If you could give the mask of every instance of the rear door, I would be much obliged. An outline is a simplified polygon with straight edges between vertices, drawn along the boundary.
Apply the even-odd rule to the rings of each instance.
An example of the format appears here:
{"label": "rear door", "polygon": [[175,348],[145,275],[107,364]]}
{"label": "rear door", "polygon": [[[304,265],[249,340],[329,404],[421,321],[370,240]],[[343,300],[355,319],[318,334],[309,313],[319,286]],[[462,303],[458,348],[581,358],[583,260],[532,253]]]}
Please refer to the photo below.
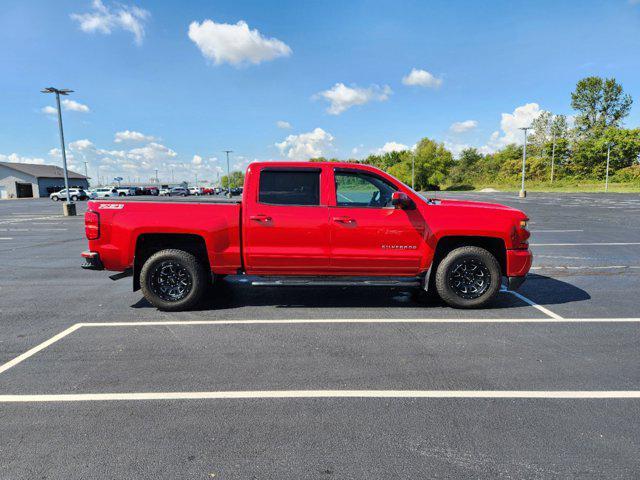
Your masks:
{"label": "rear door", "polygon": [[337,274],[366,275],[418,275],[427,248],[425,237],[427,230],[425,221],[418,209],[404,210],[391,206],[391,195],[399,189],[389,181],[375,174],[355,169],[335,169],[335,205],[329,208],[331,243],[331,269]]}
{"label": "rear door", "polygon": [[258,189],[253,188],[249,198],[243,199],[244,245],[245,266],[248,273],[257,274],[289,275],[322,274],[327,272],[329,265],[329,240],[328,207],[321,197],[323,172],[321,168],[293,167],[263,167],[258,173]]}

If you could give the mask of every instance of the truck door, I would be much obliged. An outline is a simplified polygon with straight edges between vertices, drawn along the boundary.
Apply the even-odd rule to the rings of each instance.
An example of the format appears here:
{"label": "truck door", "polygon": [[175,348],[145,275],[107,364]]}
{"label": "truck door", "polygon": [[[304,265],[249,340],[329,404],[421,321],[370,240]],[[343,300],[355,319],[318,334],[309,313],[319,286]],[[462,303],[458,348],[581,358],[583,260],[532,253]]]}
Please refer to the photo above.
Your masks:
{"label": "truck door", "polygon": [[321,186],[322,168],[302,167],[264,167],[259,171],[258,188],[245,194],[252,197],[243,202],[245,211],[243,215],[244,248],[245,268],[249,274],[296,275],[322,274],[327,272],[329,265],[329,240],[328,205],[321,202]]}
{"label": "truck door", "polygon": [[425,241],[426,223],[418,209],[401,209],[391,206],[391,196],[398,188],[385,179],[375,174],[354,169],[335,169],[335,206],[329,207],[329,214],[331,234],[331,256],[330,265],[333,272],[337,274],[366,275],[418,275],[427,247]]}

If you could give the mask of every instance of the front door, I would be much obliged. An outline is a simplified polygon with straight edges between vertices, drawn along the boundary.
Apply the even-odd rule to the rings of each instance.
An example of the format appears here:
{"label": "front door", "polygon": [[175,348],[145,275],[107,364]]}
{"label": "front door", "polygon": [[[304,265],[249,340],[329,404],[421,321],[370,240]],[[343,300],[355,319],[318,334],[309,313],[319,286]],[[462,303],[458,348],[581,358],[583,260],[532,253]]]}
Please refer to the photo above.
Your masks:
{"label": "front door", "polygon": [[263,168],[259,173],[259,184],[257,198],[243,201],[245,229],[244,246],[247,272],[251,274],[272,275],[284,274],[291,275],[305,275],[326,273],[329,265],[329,241],[328,206],[321,204],[321,168]]}
{"label": "front door", "polygon": [[331,269],[337,274],[364,275],[417,275],[427,246],[425,242],[426,224],[418,209],[405,210],[394,208],[391,204],[392,193],[398,189],[386,180],[372,173],[346,169],[335,169],[336,205],[329,208],[329,214],[331,233]]}

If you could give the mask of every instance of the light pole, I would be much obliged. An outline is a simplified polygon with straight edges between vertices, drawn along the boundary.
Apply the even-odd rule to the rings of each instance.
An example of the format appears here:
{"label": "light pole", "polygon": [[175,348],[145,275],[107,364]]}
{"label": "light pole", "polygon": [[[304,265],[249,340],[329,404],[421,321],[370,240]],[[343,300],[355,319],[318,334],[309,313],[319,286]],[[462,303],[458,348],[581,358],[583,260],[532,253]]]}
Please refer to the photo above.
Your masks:
{"label": "light pole", "polygon": [[521,189],[519,193],[519,197],[522,198],[526,197],[525,182],[526,163],[527,141],[527,130],[531,129],[531,126],[527,127],[523,127],[519,128],[524,131],[524,139],[523,156],[521,180]]}
{"label": "light pole", "polygon": [[60,136],[62,157],[63,161],[64,178],[66,195],[66,200],[63,206],[63,214],[66,216],[75,216],[76,214],[75,204],[70,201],[70,195],[66,155],[63,129],[60,99],[60,95],[67,95],[73,91],[69,89],[59,89],[52,87],[47,87],[40,92],[45,93],[55,93],[58,115],[59,132]]}
{"label": "light pole", "polygon": [[158,169],[155,169],[155,181],[157,185],[159,183],[158,174]]}
{"label": "light pole", "polygon": [[416,156],[412,155],[412,189],[415,190],[415,157]]}
{"label": "light pole", "polygon": [[552,146],[551,167],[551,183],[553,183],[554,179],[554,165],[555,145],[555,134],[554,132],[552,137],[553,141]]}
{"label": "light pole", "polygon": [[609,177],[610,157],[610,150],[613,145],[610,141],[607,145],[607,160],[606,167],[605,188],[605,192],[609,191],[608,190]]}
{"label": "light pole", "polygon": [[84,161],[85,171],[85,176],[87,180],[87,185],[88,183],[88,162],[86,161]]}
{"label": "light pole", "polygon": [[234,152],[230,150],[225,150],[226,155],[227,163],[227,189],[228,189],[227,193],[227,197],[231,199],[230,179],[229,153],[230,153]]}

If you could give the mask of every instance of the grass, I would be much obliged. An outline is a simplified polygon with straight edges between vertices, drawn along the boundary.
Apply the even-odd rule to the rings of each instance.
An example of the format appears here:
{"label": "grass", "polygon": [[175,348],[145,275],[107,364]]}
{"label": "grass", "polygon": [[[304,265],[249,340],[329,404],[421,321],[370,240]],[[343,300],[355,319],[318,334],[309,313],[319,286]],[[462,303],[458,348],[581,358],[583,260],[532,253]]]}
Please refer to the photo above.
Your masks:
{"label": "grass", "polygon": [[[604,181],[598,181],[588,180],[584,181],[574,180],[560,180],[554,183],[546,182],[525,182],[525,189],[530,192],[555,192],[578,193],[640,193],[640,183],[623,183],[609,182],[608,192],[605,192],[605,188]],[[494,183],[489,182],[472,185],[474,190],[480,190],[484,188],[493,188],[500,191],[515,192],[520,191],[520,183]],[[449,186],[452,192],[457,188]],[[442,189],[447,191],[447,188]]]}

